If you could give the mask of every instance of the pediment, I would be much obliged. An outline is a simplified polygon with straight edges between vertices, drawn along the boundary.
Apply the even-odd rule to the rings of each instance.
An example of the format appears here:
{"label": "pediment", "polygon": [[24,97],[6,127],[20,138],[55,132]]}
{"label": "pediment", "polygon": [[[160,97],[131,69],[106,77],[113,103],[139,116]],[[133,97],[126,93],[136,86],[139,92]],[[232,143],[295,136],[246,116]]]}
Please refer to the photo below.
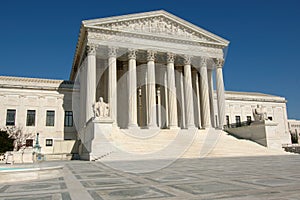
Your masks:
{"label": "pediment", "polygon": [[84,27],[89,27],[108,30],[113,31],[155,36],[160,37],[169,37],[175,39],[179,39],[190,40],[199,42],[210,43],[218,44],[223,46],[227,46],[229,42],[222,38],[205,30],[190,23],[165,11],[153,11],[155,12],[150,12],[128,15],[91,20],[83,21]]}

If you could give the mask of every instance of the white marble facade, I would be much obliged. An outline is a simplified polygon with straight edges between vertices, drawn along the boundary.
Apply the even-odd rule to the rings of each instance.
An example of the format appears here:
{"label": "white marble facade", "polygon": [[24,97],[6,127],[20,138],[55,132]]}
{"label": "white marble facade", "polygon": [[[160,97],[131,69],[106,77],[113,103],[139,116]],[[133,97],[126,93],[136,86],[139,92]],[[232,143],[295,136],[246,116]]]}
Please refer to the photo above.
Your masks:
{"label": "white marble facade", "polygon": [[[40,142],[44,153],[54,151],[50,147],[45,145],[47,139],[59,140],[78,139],[79,133],[94,116],[92,105],[101,97],[109,104],[109,117],[116,127],[127,129],[153,128],[170,129],[198,129],[221,128],[228,122],[235,123],[238,115],[241,121],[246,121],[247,117],[253,119],[252,110],[257,104],[262,105],[270,119],[278,123],[277,131],[282,137],[282,144],[290,143],[285,99],[281,97],[256,93],[232,92],[225,92],[223,79],[224,51],[230,42],[201,28],[164,11],[149,12],[84,21],[81,27],[69,81],[10,77],[0,77],[0,127],[6,126],[8,109],[16,110],[15,124],[29,131],[40,134]],[[34,126],[26,126],[26,114],[28,110],[36,110],[36,122]],[[45,125],[46,115],[47,110],[55,111],[55,124],[50,127]],[[72,111],[74,122],[73,127],[64,127],[65,111]]]}
{"label": "white marble facade", "polygon": [[[70,127],[64,126],[65,111],[72,111],[78,107],[78,101],[73,97],[79,93],[73,87],[73,83],[68,81],[43,79],[12,77],[0,77],[0,102],[0,127],[6,127],[7,110],[12,109],[16,110],[15,125],[24,129],[24,131],[35,133],[40,133],[40,142],[43,153],[53,153],[53,146],[46,146],[46,139],[52,139],[54,143],[64,140],[77,139],[77,128],[75,123]],[[285,98],[266,94],[241,92],[225,92],[225,116],[229,116],[229,123],[236,123],[236,116],[240,116],[241,121],[246,121],[249,115],[253,120],[252,109],[258,104],[263,106],[268,116],[274,121],[278,123],[277,132],[282,135],[282,144],[291,143],[289,136],[289,130],[294,131],[295,127],[290,124],[296,124],[300,127],[299,123],[289,120],[289,126],[287,125],[286,102]],[[27,110],[36,110],[36,121],[35,126],[26,126],[26,114]],[[46,126],[46,110],[55,110],[55,122],[53,127]],[[216,126],[215,122],[218,121],[218,114],[215,109],[214,115],[211,119],[212,128]],[[217,95],[214,91],[214,106],[217,107]],[[76,115],[74,119],[76,122]]]}
{"label": "white marble facade", "polygon": [[[70,140],[76,140],[77,136],[75,126],[65,126],[64,120],[65,116],[65,111],[72,111],[72,103],[73,83],[69,81],[42,79],[30,78],[12,77],[0,76],[0,128],[8,127],[13,125],[23,130],[24,132],[33,134],[33,145],[35,144],[36,134],[39,133],[39,142],[42,148],[42,153],[53,153],[55,144],[57,141]],[[30,125],[27,124],[27,112],[30,110],[35,111],[35,116],[34,123]],[[14,124],[7,125],[8,119],[8,115],[7,117],[8,110],[15,110]],[[54,123],[47,126],[47,111],[54,111]],[[46,140],[52,140],[52,145],[46,145]]]}
{"label": "white marble facade", "polygon": [[[223,76],[224,52],[228,45],[228,41],[189,23],[165,11],[156,11],[151,12],[99,19],[83,21],[79,37],[70,79],[80,84],[80,110],[81,116],[80,123],[82,128],[93,117],[92,106],[96,99],[103,97],[110,106],[110,115],[115,125],[121,128],[184,128],[191,129],[212,127],[211,115],[215,109],[220,117],[215,127],[223,128],[225,120],[225,100]],[[213,101],[213,85],[216,85],[217,101],[217,106],[211,105]],[[215,72],[216,82],[212,79]]]}

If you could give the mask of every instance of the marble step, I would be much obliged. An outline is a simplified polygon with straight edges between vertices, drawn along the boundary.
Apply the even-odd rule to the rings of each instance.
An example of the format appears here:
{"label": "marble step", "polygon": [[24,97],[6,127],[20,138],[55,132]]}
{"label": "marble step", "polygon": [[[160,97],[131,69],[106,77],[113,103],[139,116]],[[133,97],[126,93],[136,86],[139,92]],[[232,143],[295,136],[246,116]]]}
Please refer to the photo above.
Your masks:
{"label": "marble step", "polygon": [[210,129],[212,130],[197,130],[193,131],[181,130],[157,130],[149,131],[145,130],[128,132],[127,130],[114,131],[107,139],[111,146],[108,153],[104,156],[99,154],[99,159],[106,160],[127,160],[150,159],[186,158],[217,157],[251,156],[274,155],[290,154],[281,150],[269,149],[249,140],[238,139],[220,130]]}

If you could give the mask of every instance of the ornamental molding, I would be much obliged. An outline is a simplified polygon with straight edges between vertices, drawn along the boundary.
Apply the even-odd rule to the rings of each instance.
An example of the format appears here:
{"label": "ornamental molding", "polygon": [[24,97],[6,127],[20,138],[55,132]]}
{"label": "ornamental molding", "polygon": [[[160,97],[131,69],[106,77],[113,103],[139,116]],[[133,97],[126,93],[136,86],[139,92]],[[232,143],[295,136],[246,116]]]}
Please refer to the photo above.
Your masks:
{"label": "ornamental molding", "polygon": [[191,29],[173,20],[167,18],[163,16],[157,16],[153,17],[149,17],[138,19],[119,21],[121,22],[115,22],[100,24],[96,24],[95,26],[111,30],[128,32],[132,32],[146,34],[151,34],[161,36],[170,36],[176,38],[180,38],[191,39],[204,42],[217,42],[217,41]]}
{"label": "ornamental molding", "polygon": [[[99,44],[103,44],[103,45],[111,43],[116,45],[118,44],[121,48],[123,44],[123,48],[136,44],[136,47],[133,46],[129,48],[134,48],[138,49],[142,46],[138,44],[144,44],[145,49],[148,43],[153,44],[153,42],[150,42],[145,39],[147,38],[137,38],[130,36],[118,34],[119,35],[112,35],[99,31],[95,31],[97,32],[90,32],[89,35],[89,43],[96,45]],[[157,40],[155,48],[156,47],[159,47],[159,42],[162,42],[161,45],[162,48],[166,48],[166,52],[169,48],[165,46],[166,42],[175,44],[172,49],[176,51],[176,49],[181,50],[178,48],[187,49],[197,54],[203,53],[201,54],[206,55],[209,57],[222,58],[223,58],[223,50],[218,47],[206,45],[207,46],[201,45],[198,44],[200,43],[195,43],[185,42],[181,43],[178,40],[173,42],[174,41],[164,40]],[[176,54],[182,54],[178,52],[177,52]],[[179,46],[179,48],[177,47],[176,46]]]}
{"label": "ornamental molding", "polygon": [[73,81],[60,80],[50,79],[30,78],[22,77],[4,76],[0,76],[0,88],[7,88],[26,89],[46,90],[59,90],[64,89],[62,90],[68,89],[72,89],[74,85]]}
{"label": "ornamental molding", "polygon": [[136,32],[122,32],[114,30],[108,29],[98,29],[93,27],[89,27],[88,29],[87,27],[88,35],[88,39],[99,39],[109,41],[131,42],[133,40],[129,38],[135,38],[159,41],[182,44],[187,44],[197,46],[211,47],[219,49],[223,49],[224,45],[222,44],[210,42],[202,42],[197,40],[187,39],[183,37],[166,37],[154,34],[140,34]]}

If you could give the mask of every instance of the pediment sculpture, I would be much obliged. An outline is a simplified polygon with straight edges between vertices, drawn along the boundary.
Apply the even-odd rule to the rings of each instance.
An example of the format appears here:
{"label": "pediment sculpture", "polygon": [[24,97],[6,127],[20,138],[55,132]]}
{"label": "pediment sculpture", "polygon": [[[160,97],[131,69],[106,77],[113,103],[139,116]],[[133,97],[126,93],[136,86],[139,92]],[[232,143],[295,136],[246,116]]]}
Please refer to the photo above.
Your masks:
{"label": "pediment sculpture", "polygon": [[101,118],[105,118],[109,117],[109,104],[104,102],[103,97],[101,97],[100,96],[99,101],[98,101],[93,104],[93,108],[94,116],[95,118],[99,117]]}
{"label": "pediment sculpture", "polygon": [[173,36],[181,38],[191,39],[203,41],[213,41],[212,39],[205,36],[199,33],[194,31],[187,27],[165,17],[160,16],[156,16],[158,17],[144,18],[131,20],[115,22],[103,24],[99,24],[96,26],[107,28],[111,30],[124,31],[133,31],[137,33],[144,33],[168,36]]}
{"label": "pediment sculpture", "polygon": [[253,113],[254,121],[261,121],[268,120],[267,114],[263,109],[261,105],[257,105],[257,108],[253,109]]}

